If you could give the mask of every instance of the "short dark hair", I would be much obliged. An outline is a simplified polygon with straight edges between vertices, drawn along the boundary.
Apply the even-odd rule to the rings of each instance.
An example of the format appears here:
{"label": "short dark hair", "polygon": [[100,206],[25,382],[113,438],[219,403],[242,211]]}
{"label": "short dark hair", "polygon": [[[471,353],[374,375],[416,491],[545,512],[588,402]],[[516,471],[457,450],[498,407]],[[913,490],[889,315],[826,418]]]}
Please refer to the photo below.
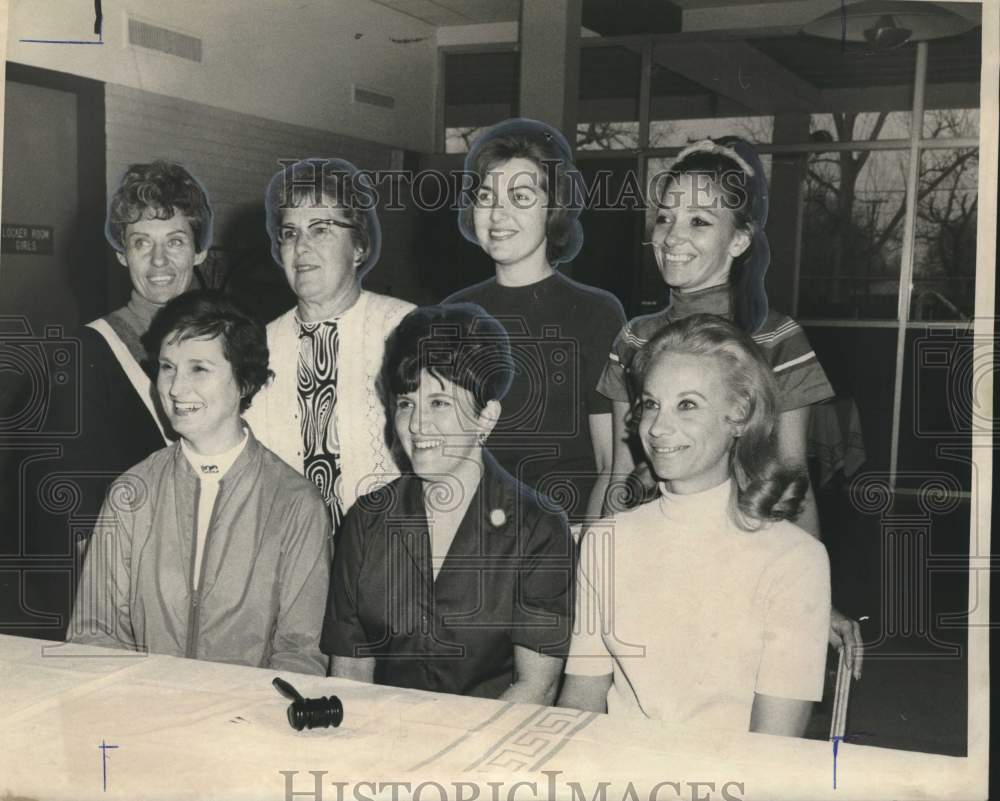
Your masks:
{"label": "short dark hair", "polygon": [[478,245],[473,219],[475,192],[486,180],[490,171],[514,158],[523,158],[533,162],[539,169],[548,199],[546,225],[546,257],[550,265],[570,261],[580,252],[583,241],[583,230],[578,218],[582,210],[583,180],[572,160],[572,152],[566,140],[558,130],[540,121],[513,117],[479,134],[465,160],[465,171],[475,175],[477,184],[462,194],[459,215],[459,228],[465,238]]}
{"label": "short dark hair", "polygon": [[157,159],[150,163],[132,164],[125,171],[109,204],[105,230],[106,238],[116,251],[124,252],[127,226],[148,218],[166,220],[178,213],[189,220],[194,237],[195,250],[200,253],[209,249],[212,240],[213,214],[206,191],[195,177],[181,165]]}
{"label": "short dark hair", "polygon": [[377,262],[381,246],[381,230],[376,210],[377,194],[370,178],[349,161],[336,158],[323,159],[314,157],[286,165],[271,178],[265,194],[266,226],[272,245],[272,256],[277,264],[282,265],[277,232],[282,223],[283,212],[287,209],[305,206],[341,209],[350,225],[353,244],[363,251],[363,259],[357,270],[360,278]]}
{"label": "short dark hair", "polygon": [[416,391],[422,370],[465,389],[473,396],[477,413],[482,411],[490,400],[502,400],[510,388],[514,370],[508,334],[502,325],[478,305],[467,303],[417,307],[405,316],[387,342],[382,381],[390,406],[397,396]]}
{"label": "short dark hair", "polygon": [[268,367],[269,355],[265,328],[238,303],[220,291],[203,289],[184,293],[171,300],[155,315],[148,331],[143,338],[143,344],[155,364],[162,345],[166,341],[184,341],[188,339],[221,337],[223,353],[232,367],[241,392],[240,412],[249,408],[253,397],[272,375]]}
{"label": "short dark hair", "polygon": [[[804,467],[800,465],[783,466],[777,455],[775,436],[777,414],[775,381],[772,369],[750,336],[733,323],[715,315],[697,314],[666,326],[641,349],[633,361],[632,368],[641,388],[652,368],[664,354],[687,354],[707,360],[717,358],[724,366],[724,383],[741,410],[740,418],[732,420],[742,430],[730,453],[730,471],[737,485],[737,505],[744,519],[737,524],[751,530],[766,520],[794,519],[798,515],[808,483]],[[632,425],[637,426],[642,417],[642,402],[638,400],[632,413]]]}

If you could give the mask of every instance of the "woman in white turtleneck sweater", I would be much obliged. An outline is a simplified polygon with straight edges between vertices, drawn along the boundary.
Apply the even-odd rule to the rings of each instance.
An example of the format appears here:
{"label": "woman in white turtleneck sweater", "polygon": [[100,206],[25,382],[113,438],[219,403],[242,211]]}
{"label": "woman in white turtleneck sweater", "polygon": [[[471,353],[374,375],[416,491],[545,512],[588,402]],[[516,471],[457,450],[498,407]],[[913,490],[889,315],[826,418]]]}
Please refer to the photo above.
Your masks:
{"label": "woman in white turtleneck sweater", "polygon": [[713,315],[699,314],[669,325],[640,351],[632,365],[640,388],[638,435],[659,485],[659,497],[613,519],[607,527],[590,529],[582,540],[577,585],[577,619],[560,705],[619,715],[638,715],[686,726],[802,736],[814,702],[822,697],[830,606],[829,566],[824,546],[792,522],[801,510],[807,479],[800,469],[782,467],[775,452],[775,397],[773,373],[748,336],[731,323]]}
{"label": "woman in white turtleneck sweater", "polygon": [[[109,205],[106,233],[120,263],[128,269],[133,287],[128,304],[83,327],[78,333],[81,371],[77,405],[78,435],[66,440],[59,471],[73,474],[79,500],[73,516],[86,519],[96,517],[110,482],[117,476],[175,438],[157,406],[146,353],[141,342],[156,312],[169,301],[191,288],[194,266],[204,261],[211,241],[212,214],[206,193],[195,178],[180,165],[160,161],[131,165],[126,171]],[[66,524],[47,521],[49,529]],[[35,526],[46,525],[43,517]]]}

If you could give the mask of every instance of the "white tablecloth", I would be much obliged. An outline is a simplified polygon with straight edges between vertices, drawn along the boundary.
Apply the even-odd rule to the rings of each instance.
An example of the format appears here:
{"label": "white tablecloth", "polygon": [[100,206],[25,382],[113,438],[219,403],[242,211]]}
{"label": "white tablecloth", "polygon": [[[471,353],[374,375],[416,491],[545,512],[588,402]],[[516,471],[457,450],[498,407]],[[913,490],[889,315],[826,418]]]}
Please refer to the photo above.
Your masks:
{"label": "white tablecloth", "polygon": [[[274,671],[159,656],[148,656],[0,636],[0,798],[79,799],[310,799],[411,798],[438,799],[437,781],[448,797],[482,801],[579,797],[577,788],[590,800],[606,781],[604,799],[709,799],[924,798],[927,777],[963,777],[964,760],[841,744],[838,759],[838,789],[832,789],[832,749],[829,743],[757,735],[696,732],[651,721],[616,719],[584,712],[436,694],[282,673],[306,696],[338,694],[346,713],[341,728],[295,732],[286,721],[287,702],[270,686]],[[102,753],[101,744],[117,746]]]}

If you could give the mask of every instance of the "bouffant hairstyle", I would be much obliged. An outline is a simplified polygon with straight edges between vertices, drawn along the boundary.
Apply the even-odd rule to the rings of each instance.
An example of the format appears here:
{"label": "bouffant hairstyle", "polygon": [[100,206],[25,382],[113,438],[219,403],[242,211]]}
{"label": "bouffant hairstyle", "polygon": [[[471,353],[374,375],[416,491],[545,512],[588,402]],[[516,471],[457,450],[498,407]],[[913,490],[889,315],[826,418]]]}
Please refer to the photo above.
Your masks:
{"label": "bouffant hairstyle", "polygon": [[168,220],[177,213],[189,219],[193,234],[196,253],[206,251],[212,243],[213,214],[207,194],[202,186],[183,166],[166,161],[158,160],[150,163],[133,164],[128,167],[109,203],[105,234],[108,241],[117,252],[124,252],[127,226],[143,219],[155,219]]}
{"label": "bouffant hairstyle", "polygon": [[[716,363],[737,414],[729,419],[741,430],[730,451],[730,473],[736,482],[737,524],[748,531],[758,528],[764,521],[796,519],[809,482],[802,466],[784,466],[778,458],[775,442],[776,411],[775,386],[772,370],[752,339],[734,324],[715,315],[697,314],[667,326],[643,347],[635,358],[633,365],[640,387],[656,364],[672,355],[681,354],[696,356],[707,364]],[[632,424],[638,427],[642,414],[642,404],[638,402],[632,412]]]}
{"label": "bouffant hairstyle", "polygon": [[744,140],[734,137],[727,137],[716,140],[706,140],[694,144],[682,151],[677,161],[665,172],[655,177],[660,191],[658,205],[669,208],[671,185],[683,175],[704,176],[719,190],[724,207],[733,214],[734,226],[751,237],[751,242],[745,251],[733,260],[729,281],[734,320],[741,329],[752,334],[762,326],[768,314],[768,304],[764,279],[770,260],[770,246],[764,230],[769,208],[768,189],[762,162],[753,147]]}
{"label": "bouffant hairstyle", "polygon": [[271,241],[272,256],[278,265],[282,265],[278,232],[286,209],[304,207],[339,209],[351,227],[352,244],[362,250],[362,260],[358,267],[359,278],[374,266],[378,259],[381,246],[381,230],[376,210],[377,194],[370,178],[349,161],[336,158],[308,158],[285,166],[273,176],[268,185],[265,196],[266,228]]}
{"label": "bouffant hairstyle", "polygon": [[154,317],[149,329],[143,338],[143,343],[154,364],[158,364],[158,355],[164,342],[180,342],[191,339],[220,337],[224,355],[231,366],[241,393],[240,412],[248,410],[254,396],[273,374],[268,368],[269,356],[265,327],[235,301],[217,290],[196,290],[179,295],[167,303]]}
{"label": "bouffant hairstyle", "polygon": [[506,394],[513,380],[514,368],[507,332],[499,322],[478,305],[467,303],[418,307],[405,316],[388,340],[383,367],[383,383],[391,409],[397,396],[417,391],[422,370],[465,389],[473,396],[477,415],[492,400],[500,401]]}
{"label": "bouffant hairstyle", "polygon": [[478,244],[473,218],[478,187],[490,184],[489,172],[513,159],[520,158],[533,162],[540,171],[542,186],[548,196],[546,226],[546,258],[551,265],[570,261],[580,252],[583,240],[583,230],[578,218],[582,209],[584,193],[583,179],[573,163],[570,146],[560,132],[545,123],[525,118],[513,118],[497,124],[479,135],[465,160],[465,172],[474,175],[474,185],[462,195],[458,218],[460,231],[471,242]]}

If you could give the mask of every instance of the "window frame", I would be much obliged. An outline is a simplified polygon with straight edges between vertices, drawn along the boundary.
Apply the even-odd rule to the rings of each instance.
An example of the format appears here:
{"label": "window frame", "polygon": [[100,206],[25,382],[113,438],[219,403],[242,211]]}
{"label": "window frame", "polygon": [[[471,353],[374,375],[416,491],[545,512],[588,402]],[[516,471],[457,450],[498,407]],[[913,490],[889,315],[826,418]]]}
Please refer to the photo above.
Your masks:
{"label": "window frame", "polygon": [[[820,152],[909,151],[909,160],[905,190],[905,214],[903,222],[896,319],[808,318],[798,320],[805,327],[896,328],[897,338],[893,394],[891,455],[889,469],[891,486],[895,490],[898,467],[906,335],[909,330],[933,328],[974,330],[981,311],[980,295],[986,278],[982,273],[982,236],[977,242],[977,265],[975,281],[976,306],[973,318],[967,321],[914,321],[910,319],[915,251],[914,244],[917,220],[917,185],[922,153],[927,150],[981,148],[982,133],[989,123],[982,113],[983,86],[988,82],[980,78],[980,138],[927,139],[922,137],[924,125],[924,97],[927,84],[928,42],[916,42],[909,138],[820,143],[760,144],[755,147],[760,155],[808,154]],[[609,150],[579,150],[574,154],[578,163],[590,159],[626,158],[635,160],[638,166],[640,186],[647,187],[649,159],[675,157],[684,146],[649,147],[653,53],[657,45],[672,42],[704,42],[745,41],[749,38],[796,36],[801,32],[795,25],[759,29],[581,38],[580,49],[626,47],[638,51],[641,57],[639,96],[638,147]],[[458,45],[439,48],[438,123],[436,133],[436,145],[439,152],[444,152],[444,59],[451,53],[517,52],[517,41],[490,44]],[[797,242],[793,278],[795,283],[791,313],[794,318],[798,312],[803,229],[800,224],[796,230]],[[977,231],[984,218],[984,206],[980,203],[977,213]],[[976,187],[978,192],[983,175],[982,158]]]}

